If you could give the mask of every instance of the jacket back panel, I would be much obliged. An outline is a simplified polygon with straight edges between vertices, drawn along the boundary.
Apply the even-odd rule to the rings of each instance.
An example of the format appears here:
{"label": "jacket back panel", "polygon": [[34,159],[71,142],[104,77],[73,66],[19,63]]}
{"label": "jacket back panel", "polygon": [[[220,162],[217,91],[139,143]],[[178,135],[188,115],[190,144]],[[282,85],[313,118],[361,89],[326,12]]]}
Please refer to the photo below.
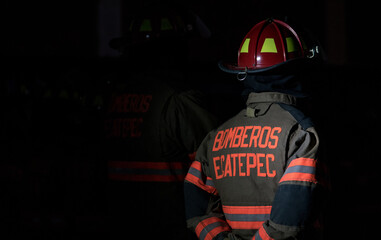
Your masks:
{"label": "jacket back panel", "polygon": [[[269,219],[272,203],[280,180],[287,166],[288,153],[287,145],[293,128],[297,126],[295,119],[277,103],[256,103],[249,106],[248,110],[244,110],[221,126],[211,134],[208,152],[207,174],[212,177],[215,186],[220,196],[224,213],[227,221],[232,228],[233,232],[239,231],[241,236],[245,235],[252,236],[257,221],[258,228],[263,221]],[[252,222],[246,225],[241,222]],[[234,229],[236,227],[248,229]],[[253,213],[250,217],[247,213]]]}

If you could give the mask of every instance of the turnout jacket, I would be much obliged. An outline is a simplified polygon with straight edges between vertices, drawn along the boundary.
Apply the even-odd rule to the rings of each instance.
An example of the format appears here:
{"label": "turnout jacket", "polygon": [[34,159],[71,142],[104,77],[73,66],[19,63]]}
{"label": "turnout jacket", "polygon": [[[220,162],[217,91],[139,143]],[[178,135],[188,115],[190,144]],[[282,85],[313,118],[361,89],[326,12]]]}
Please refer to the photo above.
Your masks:
{"label": "turnout jacket", "polygon": [[105,156],[108,166],[108,189],[110,228],[110,234],[114,237],[119,237],[126,233],[131,238],[147,239],[162,236],[168,239],[187,239],[188,232],[185,223],[183,185],[184,179],[194,158],[195,152],[207,133],[217,126],[217,119],[208,112],[202,92],[195,90],[180,83],[182,80],[181,75],[173,79],[165,79],[161,76],[140,74],[139,78],[134,76],[123,78],[111,94],[109,106],[105,115]]}
{"label": "turnout jacket", "polygon": [[317,156],[319,139],[311,120],[295,107],[296,98],[290,95],[276,92],[265,92],[261,93],[250,93],[247,102],[248,107],[207,135],[198,149],[195,160],[192,164],[185,179],[185,198],[187,225],[201,240],[222,239],[295,239],[311,238],[305,236],[314,220],[313,210],[317,180],[316,176]]}

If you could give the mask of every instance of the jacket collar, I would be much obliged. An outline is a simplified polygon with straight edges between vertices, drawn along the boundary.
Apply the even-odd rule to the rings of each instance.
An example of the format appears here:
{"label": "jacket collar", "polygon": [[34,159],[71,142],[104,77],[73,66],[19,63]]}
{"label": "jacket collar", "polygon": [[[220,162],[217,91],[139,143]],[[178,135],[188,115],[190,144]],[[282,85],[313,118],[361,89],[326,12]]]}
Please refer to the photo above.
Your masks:
{"label": "jacket collar", "polygon": [[251,92],[253,93],[250,93],[248,98],[246,104],[249,105],[253,103],[282,103],[290,105],[296,105],[296,97],[293,96],[288,94],[276,92],[265,92],[257,93]]}

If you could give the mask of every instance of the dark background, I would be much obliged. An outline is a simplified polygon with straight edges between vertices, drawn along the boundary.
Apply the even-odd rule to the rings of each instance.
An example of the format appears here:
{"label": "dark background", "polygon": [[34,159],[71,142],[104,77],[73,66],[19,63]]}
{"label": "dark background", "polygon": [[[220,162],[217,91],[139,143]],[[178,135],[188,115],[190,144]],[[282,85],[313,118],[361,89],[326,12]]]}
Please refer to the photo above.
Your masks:
{"label": "dark background", "polygon": [[[25,237],[43,239],[85,239],[98,236],[108,237],[107,220],[106,165],[101,140],[101,120],[107,83],[105,76],[120,54],[107,46],[110,39],[122,35],[128,21],[137,9],[153,1],[121,1],[116,0],[72,1],[15,1],[7,0],[1,2],[0,48],[2,61],[0,86],[1,92],[1,134],[2,144],[0,162],[0,236],[3,232],[10,239]],[[182,3],[197,14],[211,30],[212,37],[204,42],[194,42],[189,45],[193,59],[208,76],[216,76],[209,84],[209,90],[220,89],[218,82],[235,87],[237,83],[235,79],[221,73],[217,67],[217,60],[226,57],[234,57],[244,36],[256,22],[271,16],[286,16],[310,29],[320,41],[326,57],[326,64],[318,75],[316,83],[314,116],[320,124],[322,138],[326,147],[325,154],[328,164],[331,168],[332,196],[329,211],[329,223],[327,227],[330,238],[351,239],[363,239],[378,236],[379,217],[381,213],[378,178],[380,165],[379,154],[380,118],[378,100],[380,85],[379,69],[380,60],[378,7],[375,1],[313,0],[309,1],[241,0],[230,1],[196,0]],[[236,110],[237,106],[227,106],[226,118]],[[156,1],[166,3],[172,1]]]}

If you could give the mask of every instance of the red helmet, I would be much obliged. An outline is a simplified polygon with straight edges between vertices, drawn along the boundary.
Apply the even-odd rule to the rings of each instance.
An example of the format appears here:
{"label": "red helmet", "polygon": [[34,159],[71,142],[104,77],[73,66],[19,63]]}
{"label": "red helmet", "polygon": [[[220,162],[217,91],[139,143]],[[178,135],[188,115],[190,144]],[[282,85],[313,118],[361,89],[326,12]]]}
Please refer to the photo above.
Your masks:
{"label": "red helmet", "polygon": [[234,64],[220,63],[219,65],[222,70],[231,73],[255,73],[267,71],[289,62],[293,60],[310,58],[312,56],[309,55],[312,50],[307,50],[304,42],[294,30],[286,23],[282,21],[274,19],[267,19],[255,25],[248,33],[242,42],[238,52],[238,63]]}

